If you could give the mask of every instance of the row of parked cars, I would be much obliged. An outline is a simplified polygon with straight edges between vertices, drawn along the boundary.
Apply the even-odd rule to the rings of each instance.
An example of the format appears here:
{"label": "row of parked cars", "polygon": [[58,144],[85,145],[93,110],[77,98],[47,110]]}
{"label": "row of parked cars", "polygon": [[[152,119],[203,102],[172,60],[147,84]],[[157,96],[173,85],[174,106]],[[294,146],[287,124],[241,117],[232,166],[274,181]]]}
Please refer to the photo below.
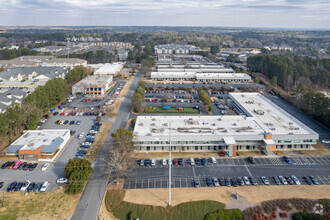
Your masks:
{"label": "row of parked cars", "polygon": [[[212,157],[208,159],[204,158],[190,158],[186,160],[186,162],[193,166],[196,165],[201,165],[205,166],[206,165],[208,161],[213,164],[217,163],[216,159],[213,157]],[[184,164],[184,159],[182,158],[175,158],[171,160],[167,159],[161,159],[160,161],[161,165],[175,165],[175,166]],[[142,159],[138,161],[138,164],[141,166],[155,166],[156,164],[156,163],[155,159]]]}
{"label": "row of parked cars", "polygon": [[96,121],[95,120],[94,126],[93,124],[88,134],[87,133],[86,137],[84,132],[79,134],[78,137],[80,139],[85,138],[84,142],[82,143],[78,149],[78,151],[75,156],[82,159],[83,158],[85,157],[88,151],[88,150],[91,146],[95,139],[95,136],[99,131],[102,124],[102,122]]}
{"label": "row of parked cars", "polygon": [[[222,177],[220,178],[214,177],[207,177],[205,178],[205,182],[207,186],[228,186],[228,187],[232,186],[236,187],[239,186],[243,186],[258,185],[258,184],[256,180],[253,176],[246,177],[248,176],[245,176],[241,177],[226,178]],[[274,176],[270,177],[274,184],[279,185],[301,185],[301,183],[297,177],[293,175],[289,176]],[[309,185],[319,185],[318,181],[312,176],[302,176],[303,180]],[[270,182],[266,176],[261,176],[260,178],[261,182],[265,185],[270,185]],[[200,184],[198,179],[194,179],[193,182],[193,186],[196,187],[200,187]]]}
{"label": "row of parked cars", "polygon": [[[7,192],[15,191],[15,192],[19,191],[32,192],[45,192],[47,189],[49,185],[49,182],[43,182],[39,183],[31,182],[28,180],[27,181],[21,182],[13,181],[15,182],[10,183],[7,189]],[[4,186],[4,182],[2,182],[3,184]]]}
{"label": "row of parked cars", "polygon": [[64,124],[75,125],[80,125],[81,123],[81,121],[79,120],[70,120],[72,121],[66,120],[58,120],[54,123],[57,124],[62,124],[60,125]]}
{"label": "row of parked cars", "polygon": [[63,112],[59,114],[62,116],[105,116],[106,113],[104,112]]}
{"label": "row of parked cars", "polygon": [[36,163],[31,163],[23,162],[19,160],[17,161],[8,161],[3,164],[2,163],[1,169],[9,169],[18,170],[22,170],[26,171],[27,170],[32,171],[39,165]]}

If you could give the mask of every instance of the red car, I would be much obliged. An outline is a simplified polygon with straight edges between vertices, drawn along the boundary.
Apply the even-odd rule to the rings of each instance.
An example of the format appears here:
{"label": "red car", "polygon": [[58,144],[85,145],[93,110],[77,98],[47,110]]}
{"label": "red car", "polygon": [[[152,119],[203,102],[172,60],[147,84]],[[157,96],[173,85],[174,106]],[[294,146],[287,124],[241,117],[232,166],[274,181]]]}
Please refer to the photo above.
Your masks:
{"label": "red car", "polygon": [[177,158],[174,158],[173,163],[175,165],[179,165],[178,160]]}
{"label": "red car", "polygon": [[65,113],[63,112],[59,115],[63,116]]}

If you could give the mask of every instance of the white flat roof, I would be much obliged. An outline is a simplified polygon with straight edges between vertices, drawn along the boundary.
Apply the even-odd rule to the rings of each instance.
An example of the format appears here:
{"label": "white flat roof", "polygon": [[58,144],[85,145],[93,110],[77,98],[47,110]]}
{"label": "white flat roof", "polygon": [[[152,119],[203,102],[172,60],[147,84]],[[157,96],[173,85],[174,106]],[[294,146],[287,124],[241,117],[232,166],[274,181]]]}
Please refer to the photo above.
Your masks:
{"label": "white flat roof", "polygon": [[152,72],[151,75],[151,77],[159,77],[157,78],[164,77],[170,77],[185,78],[185,77],[194,78],[196,77],[196,72]]}
{"label": "white flat roof", "polygon": [[234,79],[232,80],[239,79],[245,79],[250,80],[251,78],[250,76],[244,73],[196,73],[196,78],[199,79]]}
{"label": "white flat roof", "polygon": [[20,149],[23,150],[36,150],[40,148],[41,146],[46,145],[50,145],[56,138],[65,136],[67,132],[71,132],[70,131],[69,129],[44,129],[42,130],[29,130],[24,133],[24,134],[14,141],[11,145],[22,145],[24,146]]}
{"label": "white flat roof", "polygon": [[317,139],[319,135],[289,114],[267,99],[259,93],[229,93],[232,99],[240,108],[244,108],[247,115],[224,115],[220,116],[194,115],[179,115],[161,116],[155,115],[151,116],[147,115],[137,117],[135,128],[134,127],[135,140],[168,140],[169,134],[177,140],[217,140],[231,137],[237,140],[254,140],[263,141],[265,133],[271,133],[275,139]]}
{"label": "white flat roof", "polygon": [[113,64],[108,63],[103,65],[100,68],[94,72],[94,74],[115,74],[119,72],[123,68],[123,64],[119,63],[111,63]]}
{"label": "white flat roof", "polygon": [[110,80],[110,83],[113,79],[113,76],[111,75],[89,75],[74,85],[75,86],[82,85],[80,84],[87,85],[103,85],[109,82]]}
{"label": "white flat roof", "polygon": [[297,134],[309,134],[313,132],[312,130],[302,123],[300,122],[291,115],[272,102],[261,94],[259,93],[230,93],[229,95],[235,103],[239,103],[240,107],[244,108],[263,129],[267,132],[274,134],[290,134],[288,133]]}

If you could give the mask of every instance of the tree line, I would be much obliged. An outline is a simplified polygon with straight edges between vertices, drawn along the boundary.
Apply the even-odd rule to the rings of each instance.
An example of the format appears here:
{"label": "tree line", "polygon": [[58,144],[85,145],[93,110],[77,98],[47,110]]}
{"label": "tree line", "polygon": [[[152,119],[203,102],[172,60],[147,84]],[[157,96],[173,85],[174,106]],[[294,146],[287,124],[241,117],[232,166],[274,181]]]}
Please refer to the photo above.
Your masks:
{"label": "tree line", "polygon": [[67,79],[65,80],[61,78],[55,78],[50,80],[43,86],[38,86],[33,93],[27,95],[23,102],[21,104],[17,103],[14,104],[8,108],[7,108],[5,112],[0,114],[0,136],[4,137],[10,135],[16,136],[20,134],[20,130],[23,126],[24,129],[32,130],[37,128],[39,120],[43,113],[49,111],[49,109],[63,100],[68,93],[68,82],[73,83],[78,81],[85,76],[86,68],[81,66],[77,66],[68,72]]}
{"label": "tree line", "polygon": [[[87,62],[90,64],[103,63],[110,63],[116,61],[118,61],[118,56],[117,51],[114,51],[114,54],[109,52],[110,51],[102,50],[101,50],[94,51],[89,51],[85,53],[79,54],[73,53],[69,54],[69,58],[77,58],[87,60]],[[68,56],[66,55],[60,55],[59,58],[65,58]]]}
{"label": "tree line", "polygon": [[20,47],[18,50],[10,50],[8,49],[0,50],[0,60],[8,60],[13,59],[17,57],[23,56],[34,55],[38,55],[38,52],[34,50],[27,48]]}
{"label": "tree line", "polygon": [[134,112],[139,112],[141,107],[144,102],[144,97],[145,93],[146,85],[144,81],[140,81],[136,90],[135,91],[131,100],[132,108]]}
{"label": "tree line", "polygon": [[253,72],[260,72],[267,76],[270,79],[275,79],[276,76],[277,85],[281,87],[286,91],[290,91],[296,86],[300,84],[306,85],[312,88],[328,88],[330,85],[330,59],[315,59],[305,56],[277,55],[259,55],[257,56],[252,56],[248,58],[247,63],[249,70]]}

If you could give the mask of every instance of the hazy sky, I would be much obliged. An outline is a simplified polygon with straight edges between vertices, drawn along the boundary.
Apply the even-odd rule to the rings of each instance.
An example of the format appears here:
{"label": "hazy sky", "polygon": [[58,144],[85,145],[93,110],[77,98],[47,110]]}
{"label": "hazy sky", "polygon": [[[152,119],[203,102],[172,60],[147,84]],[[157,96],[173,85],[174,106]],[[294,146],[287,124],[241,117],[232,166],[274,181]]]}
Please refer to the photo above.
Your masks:
{"label": "hazy sky", "polygon": [[14,26],[39,25],[77,25],[81,26],[98,25],[102,26],[125,25],[136,25],[147,26],[151,25],[170,26],[220,26],[243,27],[274,27],[297,28],[325,28],[330,29],[330,0],[197,0],[193,1],[183,0],[0,0],[0,25],[5,26],[9,25]]}

